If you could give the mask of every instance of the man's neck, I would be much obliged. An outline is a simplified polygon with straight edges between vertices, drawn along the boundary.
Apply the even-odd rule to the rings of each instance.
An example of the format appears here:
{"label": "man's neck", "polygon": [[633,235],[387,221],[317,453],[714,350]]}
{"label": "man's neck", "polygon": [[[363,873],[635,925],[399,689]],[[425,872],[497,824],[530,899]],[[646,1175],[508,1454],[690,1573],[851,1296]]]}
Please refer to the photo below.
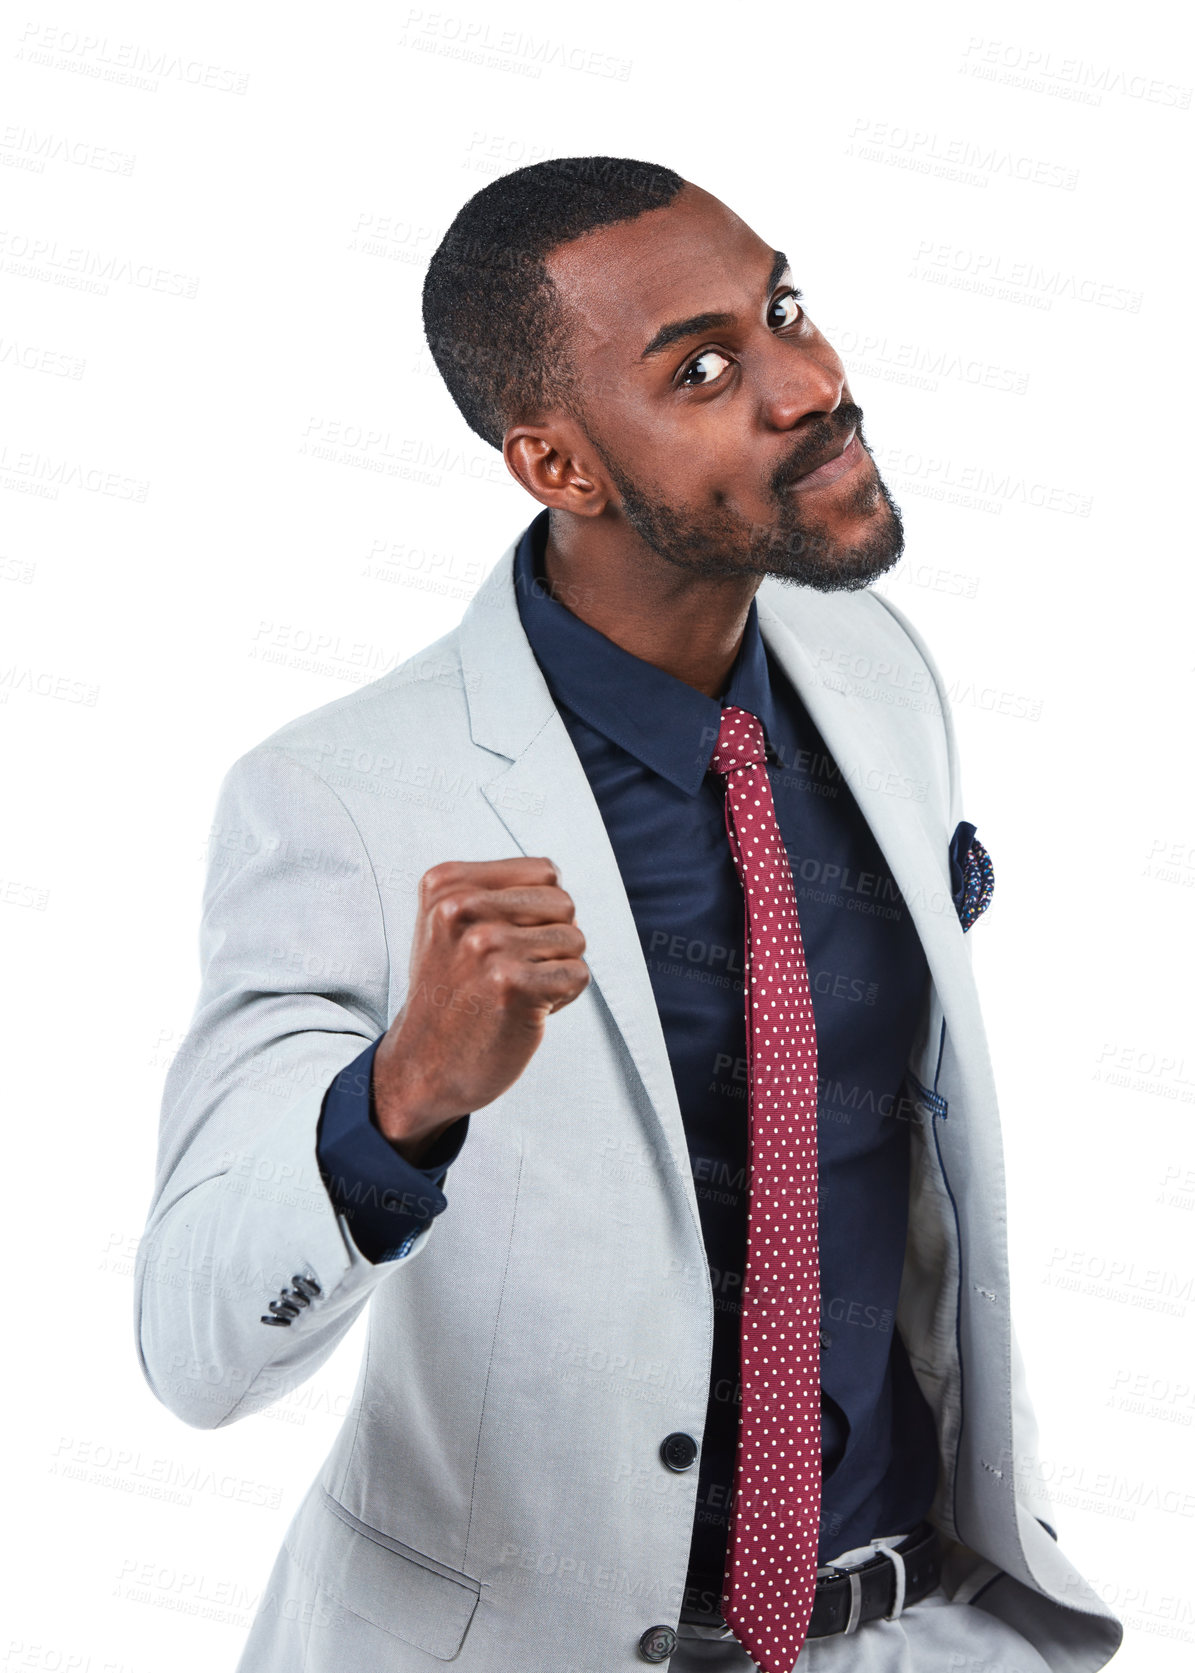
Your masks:
{"label": "man's neck", "polygon": [[581,619],[623,649],[711,697],[722,695],[740,647],[750,606],[761,578],[755,574],[714,580],[691,574],[665,561],[623,525],[611,529],[599,518],[560,528],[558,518],[550,528],[544,556],[545,575],[552,595]]}

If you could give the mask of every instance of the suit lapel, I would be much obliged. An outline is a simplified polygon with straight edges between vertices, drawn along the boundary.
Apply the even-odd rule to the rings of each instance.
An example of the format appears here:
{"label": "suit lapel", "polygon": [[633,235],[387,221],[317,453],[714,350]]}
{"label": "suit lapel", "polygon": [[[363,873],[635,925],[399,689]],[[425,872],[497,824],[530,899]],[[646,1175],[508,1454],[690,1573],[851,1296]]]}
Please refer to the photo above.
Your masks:
{"label": "suit lapel", "polygon": [[855,797],[902,894],[917,929],[935,986],[946,1010],[967,1008],[974,990],[970,964],[951,894],[948,852],[949,834],[942,829],[930,798],[923,802],[890,793],[885,787],[906,777],[909,763],[896,761],[872,715],[873,705],[864,699],[852,699],[845,690],[819,673],[815,650],[826,638],[824,630],[816,640],[799,618],[800,605],[782,615],[776,607],[773,586],[765,579],[756,598],[761,635],[793,685]]}
{"label": "suit lapel", "polygon": [[507,760],[478,787],[523,853],[547,856],[558,865],[561,885],[576,902],[576,922],[586,936],[585,958],[593,981],[621,1034],[655,1112],[700,1233],[700,1225],[685,1132],[663,1030],[631,908],[600,809],[523,629],[513,587],[513,560],[517,542],[511,545],[470,602],[458,630],[473,741]]}

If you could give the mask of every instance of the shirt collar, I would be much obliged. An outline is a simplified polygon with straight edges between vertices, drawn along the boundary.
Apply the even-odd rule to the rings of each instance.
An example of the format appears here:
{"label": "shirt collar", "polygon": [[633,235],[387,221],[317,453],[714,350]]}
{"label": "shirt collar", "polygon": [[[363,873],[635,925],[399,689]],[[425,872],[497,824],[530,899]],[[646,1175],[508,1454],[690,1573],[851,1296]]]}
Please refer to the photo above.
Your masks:
{"label": "shirt collar", "polygon": [[555,701],[681,790],[694,796],[702,785],[719,731],[722,707],[734,704],[760,717],[768,739],[774,738],[775,716],[765,647],[759,630],[756,600],[752,598],[740,647],[722,699],[710,697],[630,653],[581,619],[548,591],[544,564],[549,518],[546,508],[531,522],[518,543],[514,561],[515,592],[523,627]]}

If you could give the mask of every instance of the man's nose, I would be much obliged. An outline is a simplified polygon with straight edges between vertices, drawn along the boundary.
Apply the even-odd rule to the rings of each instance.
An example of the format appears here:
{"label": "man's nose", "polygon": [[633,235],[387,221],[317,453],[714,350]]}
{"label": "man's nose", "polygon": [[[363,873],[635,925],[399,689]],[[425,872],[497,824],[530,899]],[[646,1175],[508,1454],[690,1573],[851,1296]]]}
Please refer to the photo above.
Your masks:
{"label": "man's nose", "polygon": [[825,415],[835,410],[844,397],[845,373],[842,362],[824,340],[816,351],[776,341],[763,371],[762,415],[768,427],[787,431],[795,428],[807,417]]}

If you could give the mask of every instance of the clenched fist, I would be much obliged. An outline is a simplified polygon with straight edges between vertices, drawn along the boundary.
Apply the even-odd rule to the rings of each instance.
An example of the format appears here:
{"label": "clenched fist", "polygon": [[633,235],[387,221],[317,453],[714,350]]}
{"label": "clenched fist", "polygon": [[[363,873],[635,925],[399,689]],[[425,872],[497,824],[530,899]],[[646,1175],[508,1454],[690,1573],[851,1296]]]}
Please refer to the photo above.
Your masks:
{"label": "clenched fist", "polygon": [[493,1101],[517,1080],[542,1040],[546,1018],[578,997],[591,977],[582,956],[586,939],[574,922],[574,902],[558,884],[556,866],[546,857],[524,857],[485,862],[447,861],[430,868],[420,879],[407,1000],[376,1050],[372,1078],[379,1130],[414,1164],[453,1121]]}

